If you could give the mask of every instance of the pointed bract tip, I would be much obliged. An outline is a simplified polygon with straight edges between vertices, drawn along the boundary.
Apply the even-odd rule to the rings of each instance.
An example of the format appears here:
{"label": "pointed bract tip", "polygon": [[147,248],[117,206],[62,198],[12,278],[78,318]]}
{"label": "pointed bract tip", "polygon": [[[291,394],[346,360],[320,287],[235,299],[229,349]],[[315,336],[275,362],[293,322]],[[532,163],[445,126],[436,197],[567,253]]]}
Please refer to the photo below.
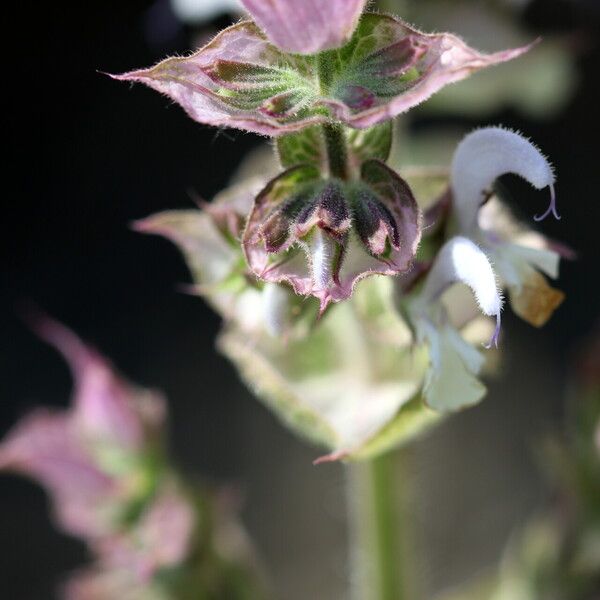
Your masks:
{"label": "pointed bract tip", "polygon": [[66,326],[51,317],[40,308],[30,303],[20,309],[21,315],[24,321],[31,330],[36,335],[63,355],[74,371],[86,364],[94,357],[95,353],[90,347],[86,346],[80,338],[71,330]]}
{"label": "pointed bract tip", "polygon": [[152,217],[144,218],[132,221],[129,225],[130,229],[138,233],[150,234],[155,233],[155,228],[152,221]]}
{"label": "pointed bract tip", "polygon": [[143,70],[132,71],[124,73],[116,74],[107,72],[99,71],[97,72],[108,77],[114,80],[121,81],[135,81],[141,77]]}
{"label": "pointed bract tip", "polygon": [[350,453],[348,450],[340,450],[320,457],[314,460],[312,464],[315,466],[328,463],[337,462],[344,459],[348,457]]}

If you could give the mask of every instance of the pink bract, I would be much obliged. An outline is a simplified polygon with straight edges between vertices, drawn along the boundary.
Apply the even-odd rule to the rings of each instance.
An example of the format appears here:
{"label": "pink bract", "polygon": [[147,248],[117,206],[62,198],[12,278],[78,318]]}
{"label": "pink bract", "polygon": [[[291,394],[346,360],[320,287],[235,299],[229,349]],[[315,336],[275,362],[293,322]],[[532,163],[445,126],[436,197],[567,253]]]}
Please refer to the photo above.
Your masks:
{"label": "pink bract", "polygon": [[421,103],[448,84],[462,80],[478,70],[516,58],[527,51],[531,46],[508,50],[488,55],[480,53],[452,34],[425,34],[390,16],[365,13],[352,38],[342,49],[330,51],[330,82],[323,88],[319,79],[318,57],[286,54],[271,43],[253,22],[241,22],[223,31],[204,47],[190,56],[169,58],[153,67],[113,76],[117,80],[141,82],[166,95],[181,106],[196,121],[215,126],[231,127],[270,136],[280,136],[312,125],[338,121],[354,128],[363,129],[390,119]]}
{"label": "pink bract", "polygon": [[104,523],[99,517],[99,513],[107,498],[118,493],[116,482],[96,465],[79,440],[74,422],[67,413],[38,409],[17,424],[0,445],[0,469],[14,471],[35,479],[46,488],[52,497],[56,518],[61,528],[70,533],[83,536],[96,536],[104,530]]}
{"label": "pink bract", "polygon": [[67,410],[55,411],[40,409],[27,416],[12,429],[0,445],[0,469],[14,471],[30,477],[46,487],[52,498],[59,525],[65,530],[76,535],[93,538],[103,534],[110,529],[115,507],[137,491],[128,478],[128,472],[124,467],[154,444],[160,426],[164,419],[164,405],[161,397],[151,392],[136,389],[115,374],[109,363],[61,324],[42,317],[34,326],[44,339],[58,348],[68,360],[75,379],[75,391],[72,406]]}

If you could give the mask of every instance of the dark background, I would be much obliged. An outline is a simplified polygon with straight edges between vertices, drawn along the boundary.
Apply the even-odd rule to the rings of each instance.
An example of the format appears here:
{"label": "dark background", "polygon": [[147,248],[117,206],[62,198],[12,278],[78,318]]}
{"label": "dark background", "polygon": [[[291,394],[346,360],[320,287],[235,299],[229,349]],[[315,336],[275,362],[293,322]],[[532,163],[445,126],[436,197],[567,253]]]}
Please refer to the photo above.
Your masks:
{"label": "dark background", "polygon": [[[182,465],[214,481],[239,484],[247,500],[243,517],[268,565],[275,567],[275,585],[282,598],[330,598],[340,594],[344,580],[343,470],[339,467],[311,467],[316,452],[291,436],[241,386],[232,367],[212,349],[220,320],[199,300],[176,292],[176,286],[190,277],[176,249],[163,240],[132,233],[131,221],[162,209],[191,206],[189,189],[209,200],[224,185],[246,151],[262,143],[259,138],[234,131],[222,132],[191,122],[180,109],[142,86],[130,87],[100,74],[150,65],[166,55],[189,50],[193,33],[147,2],[128,2],[22,3],[4,9],[4,34],[17,34],[3,55],[6,132],[0,295],[0,434],[36,404],[66,406],[70,388],[69,374],[61,359],[29,332],[18,316],[18,308],[31,300],[93,342],[134,382],[163,389],[170,399],[173,452]],[[469,573],[467,558],[483,535],[491,536],[485,523],[495,520],[496,544],[477,555],[480,565],[495,559],[512,523],[523,518],[543,493],[543,484],[534,478],[528,439],[559,421],[569,353],[591,329],[599,311],[600,155],[598,148],[600,125],[598,2],[538,0],[524,13],[525,24],[535,33],[567,32],[578,36],[581,84],[566,109],[552,119],[534,121],[508,109],[488,119],[525,131],[550,156],[557,169],[560,222],[546,220],[539,229],[572,245],[581,257],[563,268],[559,286],[567,292],[567,300],[544,330],[536,331],[506,316],[507,354],[504,376],[481,406],[443,427],[418,458],[423,489],[446,499],[445,522],[424,518],[429,542],[440,555],[427,575],[433,586],[455,582]],[[50,524],[44,492],[27,481],[4,475],[0,481],[0,597],[12,600],[46,600],[64,573],[82,562],[84,554],[78,543],[57,533]],[[481,483],[463,488],[453,476],[467,471]],[[433,128],[450,118],[414,120],[413,128]],[[510,178],[515,193],[529,194],[527,187]],[[443,549],[453,548],[452,559],[441,559]],[[459,535],[448,521],[462,524]],[[504,498],[514,503],[507,513]]]}

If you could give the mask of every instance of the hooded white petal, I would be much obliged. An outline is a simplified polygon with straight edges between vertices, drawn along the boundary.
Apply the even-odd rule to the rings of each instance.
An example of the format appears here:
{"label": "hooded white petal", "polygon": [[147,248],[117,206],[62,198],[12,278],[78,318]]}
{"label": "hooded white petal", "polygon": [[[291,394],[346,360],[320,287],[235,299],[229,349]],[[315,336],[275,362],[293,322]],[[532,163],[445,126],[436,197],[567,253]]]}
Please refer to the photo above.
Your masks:
{"label": "hooded white petal", "polygon": [[454,155],[451,172],[451,184],[457,215],[462,231],[469,232],[476,226],[478,210],[491,186],[499,176],[509,173],[520,175],[537,189],[550,188],[551,200],[548,210],[535,220],[543,218],[552,212],[556,218],[560,218],[556,211],[554,192],[554,175],[551,165],[536,146],[519,134],[499,127],[491,127],[477,130],[466,136],[459,145]]}
{"label": "hooded white petal", "polygon": [[477,245],[467,238],[458,236],[450,240],[442,247],[428,276],[423,289],[421,297],[427,303],[432,303],[451,285],[455,283],[463,283],[470,287],[474,294],[481,311],[488,316],[499,317],[502,306],[502,299],[498,289],[493,269],[486,255]]}
{"label": "hooded white petal", "polygon": [[210,19],[227,12],[241,13],[242,9],[239,0],[171,0],[171,5],[174,12],[180,20],[187,23],[196,24]]}

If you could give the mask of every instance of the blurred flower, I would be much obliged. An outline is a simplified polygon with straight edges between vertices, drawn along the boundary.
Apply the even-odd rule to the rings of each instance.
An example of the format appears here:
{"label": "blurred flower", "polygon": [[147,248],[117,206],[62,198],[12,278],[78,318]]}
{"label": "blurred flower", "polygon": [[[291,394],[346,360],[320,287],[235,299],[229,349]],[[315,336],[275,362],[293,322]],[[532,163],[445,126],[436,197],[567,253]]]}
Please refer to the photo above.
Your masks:
{"label": "blurred flower", "polygon": [[52,496],[56,516],[60,527],[75,535],[95,536],[106,530],[110,518],[103,514],[112,507],[109,499],[121,496],[124,492],[111,476],[99,469],[80,441],[73,419],[63,413],[55,413],[48,410],[39,409],[22,420],[9,434],[0,447],[0,468],[19,472],[34,478],[44,485]]}
{"label": "blurred flower", "polygon": [[249,545],[234,513],[222,497],[196,485],[188,487],[167,461],[164,446],[165,405],[163,398],[155,393],[133,387],[116,375],[109,363],[63,326],[43,317],[35,322],[37,332],[64,354],[72,368],[76,384],[73,405],[70,409],[61,411],[38,409],[18,423],[0,445],[0,469],[16,471],[32,478],[45,486],[51,497],[60,529],[84,539],[94,559],[93,566],[74,575],[64,587],[62,597],[72,600],[169,600],[206,597],[257,600],[263,597],[263,584],[257,576]]}
{"label": "blurred flower", "polygon": [[[243,261],[238,239],[243,225],[242,215],[251,195],[247,187],[259,184],[252,180],[229,188],[201,210],[171,211],[147,218],[135,227],[140,231],[166,235],[181,248],[194,278],[193,290],[205,298],[225,318],[225,327],[219,339],[219,347],[235,364],[251,389],[295,432],[329,449],[323,460],[367,458],[408,440],[439,421],[440,414],[424,405],[420,396],[424,384],[428,359],[425,345],[413,346],[411,332],[393,304],[393,284],[389,278],[369,278],[357,286],[351,300],[337,305],[325,314],[317,324],[318,304],[297,296],[290,285],[257,281]],[[456,333],[446,335],[442,330],[437,338],[444,345],[439,354],[444,362],[444,375],[439,382],[426,383],[426,390],[442,389],[450,373],[452,383],[465,385],[444,403],[434,398],[429,404],[439,410],[457,408],[460,402],[470,403],[473,388],[482,396],[484,387],[472,379],[484,360],[470,344],[484,341],[490,335],[487,326],[481,327],[476,314],[457,320],[449,313],[445,316],[436,296],[455,280],[465,280],[471,267],[472,284],[488,314],[496,315],[498,307],[492,302],[496,289],[493,274],[480,281],[483,265],[489,267],[483,254],[468,239],[456,244],[455,275],[450,278],[445,268],[433,268],[431,289],[421,297],[418,314]],[[407,172],[408,177],[423,199],[431,178]],[[449,349],[461,362],[466,355],[471,361],[459,371],[454,364],[445,368]],[[218,272],[210,269],[208,263],[224,265]],[[228,257],[222,263],[210,257]],[[269,170],[256,164],[257,171]]]}
{"label": "blurred flower", "polygon": [[264,178],[255,176],[233,186],[221,193],[209,204],[204,204],[202,209],[165,211],[136,222],[133,228],[143,233],[162,235],[176,244],[184,254],[195,284],[186,288],[191,292],[203,296],[214,310],[227,320],[235,320],[246,331],[254,331],[264,326],[265,304],[273,305],[272,291],[266,291],[264,297],[260,286],[254,285],[247,267],[240,242],[246,218],[251,209],[254,198],[266,182]]}
{"label": "blurred flower", "polygon": [[22,473],[40,481],[51,494],[59,525],[72,534],[94,538],[106,532],[121,518],[124,507],[137,501],[147,493],[148,478],[155,467],[152,458],[164,420],[164,401],[158,394],[135,388],[116,375],[109,364],[93,350],[85,345],[71,332],[57,323],[46,319],[38,323],[38,331],[48,341],[56,346],[68,360],[75,378],[75,393],[72,407],[66,411],[39,409],[23,419],[8,435],[0,446],[0,468]]}
{"label": "blurred flower", "polygon": [[162,481],[149,502],[143,509],[137,518],[135,528],[96,540],[93,547],[105,569],[130,569],[140,582],[148,582],[159,570],[182,564],[187,558],[191,548],[192,538],[196,525],[196,513],[190,498],[186,496],[175,479],[167,479]]}
{"label": "blurred flower", "polygon": [[[167,59],[152,68],[113,76],[120,80],[142,82],[179,103],[194,120],[212,125],[232,127],[272,136],[282,135],[313,125],[337,121],[354,128],[366,128],[390,119],[422,102],[448,84],[464,79],[477,70],[516,58],[528,50],[529,46],[488,55],[478,53],[452,34],[425,34],[390,16],[366,13],[351,40],[344,48],[320,58],[285,53],[271,44],[253,22],[241,22],[223,31],[205,47],[188,57]],[[288,35],[302,35],[308,30],[295,26],[286,30]],[[327,30],[336,31],[337,18],[327,21]],[[340,19],[339,24],[345,29],[347,25]],[[282,14],[272,13],[274,19]]]}

